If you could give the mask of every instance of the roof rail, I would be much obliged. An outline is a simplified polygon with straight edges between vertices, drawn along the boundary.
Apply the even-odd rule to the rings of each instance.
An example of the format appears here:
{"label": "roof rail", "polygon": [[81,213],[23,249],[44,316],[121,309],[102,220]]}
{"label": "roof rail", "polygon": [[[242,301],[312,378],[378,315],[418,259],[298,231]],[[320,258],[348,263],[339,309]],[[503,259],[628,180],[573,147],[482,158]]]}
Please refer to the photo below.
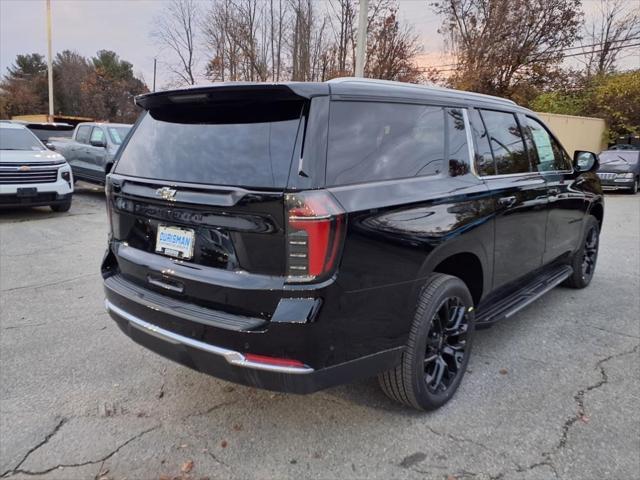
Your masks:
{"label": "roof rail", "polygon": [[467,95],[472,97],[490,99],[505,102],[510,104],[517,105],[513,100],[505,98],[469,91],[458,90],[432,85],[427,85],[402,82],[387,80],[376,79],[356,77],[339,77],[330,80],[326,83],[357,83],[373,85],[380,85],[404,87],[418,88],[420,89],[460,95]]}

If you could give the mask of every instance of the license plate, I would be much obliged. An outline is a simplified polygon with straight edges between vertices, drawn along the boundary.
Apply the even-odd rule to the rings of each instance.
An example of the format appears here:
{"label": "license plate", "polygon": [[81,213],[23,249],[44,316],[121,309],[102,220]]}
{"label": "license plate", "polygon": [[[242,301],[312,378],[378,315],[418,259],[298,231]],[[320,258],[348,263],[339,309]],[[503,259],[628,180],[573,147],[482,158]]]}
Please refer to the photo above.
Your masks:
{"label": "license plate", "polygon": [[37,188],[33,187],[23,187],[21,188],[17,188],[17,192],[16,193],[17,197],[32,197],[37,195]]}
{"label": "license plate", "polygon": [[158,253],[182,259],[191,259],[193,256],[195,237],[194,230],[177,227],[159,225],[157,233],[156,246],[155,250]]}

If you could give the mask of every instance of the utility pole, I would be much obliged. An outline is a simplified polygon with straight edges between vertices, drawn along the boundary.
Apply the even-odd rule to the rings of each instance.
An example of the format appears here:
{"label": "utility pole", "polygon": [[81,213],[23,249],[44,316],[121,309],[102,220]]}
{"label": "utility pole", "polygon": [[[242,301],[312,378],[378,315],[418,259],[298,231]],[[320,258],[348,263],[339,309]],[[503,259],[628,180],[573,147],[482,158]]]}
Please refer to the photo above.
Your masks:
{"label": "utility pole", "polygon": [[152,91],[155,92],[156,90],[156,70],[157,60],[154,56],[153,73],[153,87]]}
{"label": "utility pole", "polygon": [[53,84],[52,57],[52,32],[51,9],[51,0],[46,0],[46,21],[47,31],[48,53],[48,102],[49,106],[48,121],[53,123],[54,117],[54,107]]}
{"label": "utility pole", "polygon": [[364,68],[366,60],[367,27],[368,19],[368,0],[359,0],[359,18],[357,38],[355,77],[364,77]]}

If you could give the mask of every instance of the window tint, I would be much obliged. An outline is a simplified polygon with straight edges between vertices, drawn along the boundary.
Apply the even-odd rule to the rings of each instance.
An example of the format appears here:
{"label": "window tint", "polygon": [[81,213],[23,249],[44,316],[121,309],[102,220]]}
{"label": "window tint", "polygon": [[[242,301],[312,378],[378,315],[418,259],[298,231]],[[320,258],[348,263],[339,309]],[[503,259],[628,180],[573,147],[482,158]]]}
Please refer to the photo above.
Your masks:
{"label": "window tint", "polygon": [[495,175],[496,171],[495,163],[489,142],[489,136],[482,119],[478,111],[474,109],[469,111],[469,117],[473,135],[476,141],[476,145],[475,164],[478,175],[482,176]]}
{"label": "window tint", "polygon": [[538,171],[559,171],[572,169],[572,162],[562,148],[542,125],[537,121],[529,117],[525,117],[527,136],[529,141],[532,145],[532,159]]}
{"label": "window tint", "polygon": [[76,141],[80,142],[81,143],[89,143],[89,137],[91,129],[91,127],[87,125],[83,126],[79,126],[77,134],[76,137]]}
{"label": "window tint", "polygon": [[505,174],[524,173],[530,171],[530,165],[521,131],[517,122],[515,115],[509,113],[485,110],[482,110],[481,114],[489,136],[489,142],[494,156],[496,168],[496,173],[500,175]]}
{"label": "window tint", "polygon": [[146,114],[133,132],[115,168],[116,173],[146,178],[218,185],[228,185],[252,187],[286,187],[303,104],[282,105],[276,101],[248,108],[244,103],[215,105],[177,106],[167,110],[151,111]]}
{"label": "window tint", "polygon": [[437,174],[443,171],[445,159],[445,108],[417,105],[365,102],[332,102],[327,163],[327,185],[339,185]]}
{"label": "window tint", "polygon": [[103,142],[105,139],[104,131],[100,128],[98,127],[94,127],[92,132],[91,134],[90,141],[93,142]]}

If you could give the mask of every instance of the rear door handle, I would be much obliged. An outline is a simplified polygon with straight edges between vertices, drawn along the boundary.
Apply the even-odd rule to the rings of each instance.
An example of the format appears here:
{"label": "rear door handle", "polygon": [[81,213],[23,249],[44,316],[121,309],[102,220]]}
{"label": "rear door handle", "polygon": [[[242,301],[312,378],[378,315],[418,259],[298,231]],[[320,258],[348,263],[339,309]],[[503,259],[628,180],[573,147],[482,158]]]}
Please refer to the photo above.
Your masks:
{"label": "rear door handle", "polygon": [[502,206],[506,207],[510,207],[514,205],[515,204],[517,200],[516,196],[508,196],[506,197],[502,197],[498,199],[498,203]]}

